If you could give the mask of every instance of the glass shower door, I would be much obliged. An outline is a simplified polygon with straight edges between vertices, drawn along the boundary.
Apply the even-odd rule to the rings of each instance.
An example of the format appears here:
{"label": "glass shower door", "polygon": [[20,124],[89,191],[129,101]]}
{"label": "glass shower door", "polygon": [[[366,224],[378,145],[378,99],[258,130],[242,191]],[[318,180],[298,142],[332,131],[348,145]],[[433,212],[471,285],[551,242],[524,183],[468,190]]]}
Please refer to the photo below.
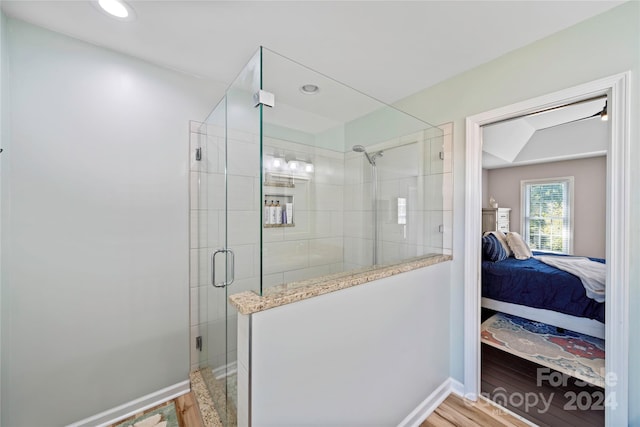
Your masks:
{"label": "glass shower door", "polygon": [[223,220],[226,240],[227,258],[225,297],[226,359],[225,385],[226,393],[226,415],[221,417],[226,426],[237,426],[237,413],[248,408],[238,408],[237,310],[228,301],[229,295],[245,291],[260,292],[260,228],[262,216],[260,176],[261,142],[260,126],[261,108],[254,100],[254,96],[260,89],[260,52],[257,52],[226,92],[226,149],[225,153],[226,189],[226,208]]}
{"label": "glass shower door", "polygon": [[199,129],[200,144],[195,147],[194,152],[197,174],[192,177],[192,186],[198,185],[197,213],[192,212],[192,220],[198,224],[198,252],[197,257],[199,282],[200,320],[198,333],[202,344],[198,365],[220,419],[225,426],[237,426],[238,403],[237,368],[237,310],[227,302],[229,295],[249,290],[260,292],[260,229],[262,210],[259,200],[261,196],[260,171],[260,120],[261,106],[256,106],[253,97],[260,87],[260,57],[258,52],[228,89],[225,96]]}
{"label": "glass shower door", "polygon": [[[223,98],[203,122],[191,122],[191,219],[191,272],[190,276],[192,303],[191,333],[195,345],[192,349],[192,370],[199,370],[214,403],[214,407],[226,426],[228,417],[227,393],[225,381],[228,370],[227,346],[226,291],[224,283],[228,281],[226,252],[220,252],[227,248],[225,217],[227,209],[226,202],[226,98]],[[194,304],[194,296],[197,300],[197,305]]]}

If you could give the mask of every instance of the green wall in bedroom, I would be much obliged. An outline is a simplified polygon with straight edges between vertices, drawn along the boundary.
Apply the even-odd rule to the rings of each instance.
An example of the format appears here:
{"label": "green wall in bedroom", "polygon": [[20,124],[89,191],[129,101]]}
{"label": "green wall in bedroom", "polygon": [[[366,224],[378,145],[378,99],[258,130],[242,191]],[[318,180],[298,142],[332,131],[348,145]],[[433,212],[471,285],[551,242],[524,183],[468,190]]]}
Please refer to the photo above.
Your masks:
{"label": "green wall in bedroom", "polygon": [[[454,122],[454,259],[452,267],[450,323],[451,321],[451,377],[463,381],[464,266],[465,128],[464,119],[468,116],[630,70],[632,82],[631,117],[640,117],[639,97],[640,49],[640,2],[630,1],[607,12],[524,47],[411,96],[397,103],[399,108],[433,123]],[[640,406],[632,404],[640,401],[640,364],[629,363],[629,420],[631,426],[640,426]],[[640,218],[640,172],[637,167],[629,170],[631,186],[630,218]],[[629,275],[630,307],[640,306],[640,270],[637,263],[631,262]],[[640,164],[640,131],[637,119],[631,121],[630,165]],[[637,221],[630,221],[630,260],[640,260],[640,229]],[[631,334],[629,361],[640,360],[640,335]],[[629,325],[640,325],[640,312],[631,309]],[[470,49],[474,45],[470,39]]]}

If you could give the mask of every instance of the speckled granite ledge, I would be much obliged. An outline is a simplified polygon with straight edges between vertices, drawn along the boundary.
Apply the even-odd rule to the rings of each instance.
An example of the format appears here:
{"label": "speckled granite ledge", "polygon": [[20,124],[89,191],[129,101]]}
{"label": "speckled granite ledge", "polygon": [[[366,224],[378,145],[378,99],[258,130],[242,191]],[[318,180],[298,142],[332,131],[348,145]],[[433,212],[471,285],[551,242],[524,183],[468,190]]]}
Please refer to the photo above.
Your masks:
{"label": "speckled granite ledge", "polygon": [[215,409],[213,401],[205,384],[201,371],[194,371],[190,373],[191,388],[195,396],[203,423],[205,427],[224,427],[217,412]]}
{"label": "speckled granite ledge", "polygon": [[371,268],[330,275],[312,279],[275,286],[265,290],[262,297],[250,291],[234,294],[229,297],[230,303],[242,314],[247,315],[321,295],[359,285],[405,272],[451,260],[453,256],[447,255],[431,255],[411,259],[401,263],[383,266],[371,270]]}

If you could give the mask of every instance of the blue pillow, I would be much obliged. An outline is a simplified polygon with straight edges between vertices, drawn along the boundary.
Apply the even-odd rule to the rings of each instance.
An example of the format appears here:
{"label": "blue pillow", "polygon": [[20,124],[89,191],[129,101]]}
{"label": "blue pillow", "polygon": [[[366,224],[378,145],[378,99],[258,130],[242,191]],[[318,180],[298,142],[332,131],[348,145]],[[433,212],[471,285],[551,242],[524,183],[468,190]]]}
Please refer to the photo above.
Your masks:
{"label": "blue pillow", "polygon": [[504,248],[496,236],[492,234],[489,234],[482,238],[482,247],[483,259],[485,259],[494,262],[498,262],[507,259],[508,255]]}

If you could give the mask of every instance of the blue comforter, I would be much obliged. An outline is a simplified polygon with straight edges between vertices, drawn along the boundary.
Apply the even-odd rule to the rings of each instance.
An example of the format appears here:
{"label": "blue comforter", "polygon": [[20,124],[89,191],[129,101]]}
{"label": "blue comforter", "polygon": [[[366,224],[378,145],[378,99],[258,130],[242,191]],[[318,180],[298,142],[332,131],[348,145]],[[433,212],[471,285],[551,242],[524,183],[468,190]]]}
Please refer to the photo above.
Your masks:
{"label": "blue comforter", "polygon": [[[605,303],[599,303],[587,297],[585,289],[579,278],[571,274],[543,263],[533,258],[526,260],[518,260],[512,257],[499,262],[482,261],[482,296],[496,300],[538,308],[551,310],[575,316],[595,319],[604,323],[605,319]],[[534,252],[534,255],[553,255],[548,253]],[[602,259],[590,258],[594,261],[605,263]]]}

